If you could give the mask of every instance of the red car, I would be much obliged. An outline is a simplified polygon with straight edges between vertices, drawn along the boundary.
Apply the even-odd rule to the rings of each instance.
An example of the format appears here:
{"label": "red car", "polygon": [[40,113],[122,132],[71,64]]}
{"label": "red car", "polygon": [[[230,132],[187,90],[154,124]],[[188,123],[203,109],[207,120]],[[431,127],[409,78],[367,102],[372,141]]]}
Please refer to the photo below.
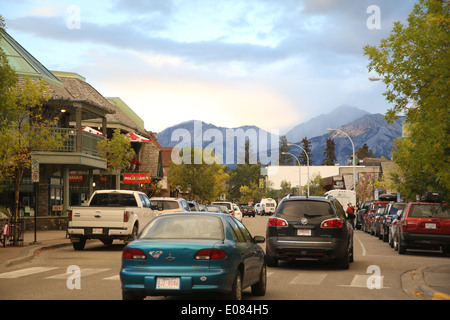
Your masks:
{"label": "red car", "polygon": [[427,193],[425,199],[419,202],[410,202],[405,208],[397,229],[396,235],[398,243],[398,253],[405,254],[407,249],[437,249],[441,248],[444,253],[450,253],[450,210],[448,204],[430,201],[437,193]]}

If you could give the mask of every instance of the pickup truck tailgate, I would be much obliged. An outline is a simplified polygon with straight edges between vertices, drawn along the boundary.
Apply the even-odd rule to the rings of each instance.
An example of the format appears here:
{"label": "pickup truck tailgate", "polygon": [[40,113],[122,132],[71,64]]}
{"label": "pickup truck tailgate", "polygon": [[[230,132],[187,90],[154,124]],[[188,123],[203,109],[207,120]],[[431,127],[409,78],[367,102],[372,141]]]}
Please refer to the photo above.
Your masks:
{"label": "pickup truck tailgate", "polygon": [[125,218],[125,212],[124,208],[120,208],[88,207],[80,207],[78,208],[74,208],[72,212],[72,219],[69,225],[71,227],[97,227],[99,226],[111,228],[125,228],[124,216]]}

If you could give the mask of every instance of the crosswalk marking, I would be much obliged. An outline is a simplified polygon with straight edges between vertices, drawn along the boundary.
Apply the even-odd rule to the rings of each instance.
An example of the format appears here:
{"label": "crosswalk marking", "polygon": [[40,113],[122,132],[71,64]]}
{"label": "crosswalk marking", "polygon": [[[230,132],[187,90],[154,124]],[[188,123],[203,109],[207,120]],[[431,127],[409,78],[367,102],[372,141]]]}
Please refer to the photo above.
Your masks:
{"label": "crosswalk marking", "polygon": [[289,282],[289,284],[302,285],[320,285],[325,278],[327,277],[327,273],[299,273],[294,279]]}
{"label": "crosswalk marking", "polygon": [[[355,275],[350,285],[339,285],[337,286],[344,287],[363,288],[369,288],[368,284],[369,277],[374,277],[370,275]],[[384,287],[383,283],[384,281],[384,276],[381,276],[376,280],[380,282],[377,284],[379,289],[387,289],[390,287]],[[369,285],[374,285],[371,281]]]}
{"label": "crosswalk marking", "polygon": [[[328,277],[328,273],[314,272],[299,272],[291,276],[291,279],[287,279],[287,283],[291,285],[309,285],[311,286],[324,284]],[[337,287],[360,288],[366,288],[370,289],[371,285],[376,285],[376,289],[390,289],[384,286],[384,277],[382,276],[376,279],[368,278],[373,276],[365,274],[367,275],[353,275],[352,279],[350,284],[336,284]],[[63,268],[60,267],[31,267],[8,272],[0,273],[0,279],[15,279],[55,270]],[[104,268],[84,268],[80,270],[81,272],[81,277],[84,277],[110,271],[115,273],[112,275],[105,274],[102,279],[108,281],[120,281],[120,275],[112,269]],[[54,275],[43,276],[44,279],[62,279],[66,280],[73,274],[69,272],[65,272]],[[267,271],[267,277],[276,277],[278,273],[271,271]]]}
{"label": "crosswalk marking", "polygon": [[[91,275],[98,273],[104,272],[110,270],[110,269],[90,268],[83,268],[85,269],[81,269],[81,277],[83,277]],[[66,273],[68,272],[52,276],[47,277],[44,279],[67,279],[70,275],[71,277],[72,273]]]}
{"label": "crosswalk marking", "polygon": [[30,268],[22,269],[18,270],[4,273],[0,274],[0,279],[14,279],[26,276],[44,272],[54,270],[59,268],[57,267],[34,267]]}

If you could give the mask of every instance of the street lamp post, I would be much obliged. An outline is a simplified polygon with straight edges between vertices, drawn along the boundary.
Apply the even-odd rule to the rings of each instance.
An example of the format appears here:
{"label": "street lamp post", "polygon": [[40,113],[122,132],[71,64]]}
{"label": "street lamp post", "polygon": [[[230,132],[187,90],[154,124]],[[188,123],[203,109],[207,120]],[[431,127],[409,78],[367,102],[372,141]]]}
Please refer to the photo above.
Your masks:
{"label": "street lamp post", "polygon": [[290,146],[295,146],[299,148],[305,153],[307,160],[307,195],[309,198],[310,194],[310,184],[309,167],[310,163],[309,162],[309,158],[308,154],[304,148],[298,145],[291,143],[288,142],[287,145]]}
{"label": "street lamp post", "polygon": [[291,153],[287,152],[283,152],[281,153],[285,155],[288,154],[292,156],[296,159],[299,164],[299,196],[301,195],[300,190],[301,192],[301,163],[299,159],[294,155]]}
{"label": "street lamp post", "polygon": [[352,161],[353,165],[353,189],[356,194],[356,182],[355,165],[355,149],[354,144],[350,136],[345,132],[341,130],[337,129],[327,129],[327,131],[336,131],[341,133],[347,136],[349,139],[352,145],[353,151],[353,157]]}

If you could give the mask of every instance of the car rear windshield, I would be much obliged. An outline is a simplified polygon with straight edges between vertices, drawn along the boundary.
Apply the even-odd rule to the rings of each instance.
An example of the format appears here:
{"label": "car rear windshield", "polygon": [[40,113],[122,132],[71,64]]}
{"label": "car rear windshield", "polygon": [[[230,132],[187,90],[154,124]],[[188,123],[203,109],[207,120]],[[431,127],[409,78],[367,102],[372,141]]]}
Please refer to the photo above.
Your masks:
{"label": "car rear windshield", "polygon": [[89,206],[104,206],[127,207],[137,207],[137,203],[134,194],[112,193],[96,193],[91,201]]}
{"label": "car rear windshield", "polygon": [[213,202],[212,205],[215,205],[226,206],[228,209],[229,210],[233,209],[231,208],[231,204],[226,202]]}
{"label": "car rear windshield", "polygon": [[450,218],[450,211],[448,205],[430,204],[412,204],[408,215],[409,217],[426,218],[442,218],[446,219]]}
{"label": "car rear windshield", "polygon": [[278,208],[277,213],[281,214],[285,216],[298,217],[310,217],[325,216],[336,215],[330,203],[322,201],[310,201],[306,200],[304,201],[283,201]]}
{"label": "car rear windshield", "polygon": [[168,210],[177,209],[180,207],[177,201],[167,200],[151,200],[152,204],[160,206],[161,203],[162,205],[163,210]]}
{"label": "car rear windshield", "polygon": [[190,214],[188,215],[161,215],[151,221],[143,231],[141,235],[140,239],[194,239],[223,240],[223,227],[221,218],[204,215],[196,215]]}

